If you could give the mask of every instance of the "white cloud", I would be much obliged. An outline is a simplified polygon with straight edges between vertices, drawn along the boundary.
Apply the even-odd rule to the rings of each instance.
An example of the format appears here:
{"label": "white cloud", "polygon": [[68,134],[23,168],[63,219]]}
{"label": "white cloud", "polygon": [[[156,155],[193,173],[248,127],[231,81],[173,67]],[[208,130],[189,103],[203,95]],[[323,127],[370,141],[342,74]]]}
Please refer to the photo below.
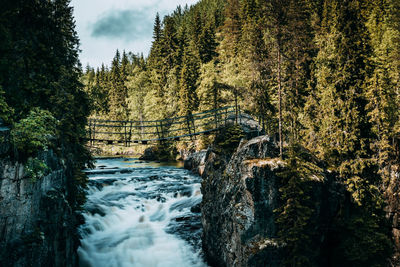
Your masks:
{"label": "white cloud", "polygon": [[[141,53],[148,54],[151,44],[152,30],[155,16],[158,11],[162,16],[172,12],[179,5],[183,6],[187,4],[190,5],[195,3],[199,0],[97,0],[72,0],[71,4],[74,8],[74,14],[76,22],[76,27],[81,43],[81,48],[82,52],[80,56],[81,61],[84,66],[88,63],[92,66],[96,67],[100,66],[102,62],[109,65],[115,53],[116,49],[130,51],[134,53]],[[110,29],[119,30],[128,34],[130,33],[132,38],[125,37],[120,33],[110,34],[112,35],[103,34],[92,36],[93,26],[103,19],[111,16],[116,22],[121,21],[114,16],[120,14],[126,14],[127,11],[137,15],[135,18],[139,20],[140,24],[123,27],[110,27]],[[138,12],[142,12],[143,16],[138,16]],[[134,17],[129,23],[135,23]]]}

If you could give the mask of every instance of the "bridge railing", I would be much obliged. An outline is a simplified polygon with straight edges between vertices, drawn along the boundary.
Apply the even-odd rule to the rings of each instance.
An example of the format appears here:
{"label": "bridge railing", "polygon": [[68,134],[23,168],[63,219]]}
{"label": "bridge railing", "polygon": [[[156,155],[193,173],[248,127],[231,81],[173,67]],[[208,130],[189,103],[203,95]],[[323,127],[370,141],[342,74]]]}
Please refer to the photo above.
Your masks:
{"label": "bridge railing", "polygon": [[234,107],[229,106],[217,109],[210,110],[199,113],[189,114],[185,116],[181,116],[159,120],[152,120],[134,121],[128,120],[124,121],[112,120],[89,119],[88,124],[88,139],[92,142],[97,141],[106,142],[111,144],[116,142],[127,146],[133,143],[140,143],[145,144],[154,141],[180,140],[186,138],[192,138],[197,135],[210,133],[217,130],[226,123],[228,116],[236,112]]}

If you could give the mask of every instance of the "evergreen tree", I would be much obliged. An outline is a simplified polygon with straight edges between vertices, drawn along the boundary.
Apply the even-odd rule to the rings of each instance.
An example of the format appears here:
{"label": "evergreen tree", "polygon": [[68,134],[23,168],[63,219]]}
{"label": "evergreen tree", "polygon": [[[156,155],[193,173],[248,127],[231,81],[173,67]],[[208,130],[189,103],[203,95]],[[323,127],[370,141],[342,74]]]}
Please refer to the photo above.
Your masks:
{"label": "evergreen tree", "polygon": [[15,110],[14,120],[17,121],[27,116],[33,107],[37,107],[50,111],[59,122],[57,132],[57,144],[64,149],[63,154],[68,155],[66,163],[69,167],[68,180],[68,196],[71,206],[75,207],[83,201],[84,195],[83,189],[78,185],[84,185],[85,179],[81,172],[85,164],[90,159],[89,152],[85,149],[82,139],[85,134],[86,117],[89,113],[89,101],[79,80],[82,73],[78,58],[79,44],[73,17],[73,11],[69,0],[41,1],[36,0],[18,1],[6,1],[2,3],[0,18],[0,31],[2,31],[0,61],[0,85],[5,91],[4,97],[9,106]]}
{"label": "evergreen tree", "polygon": [[180,112],[181,115],[188,115],[192,114],[192,112],[196,110],[198,106],[198,98],[196,90],[197,88],[197,80],[199,75],[198,70],[199,69],[198,64],[189,49],[187,49],[184,54],[183,59],[183,64],[180,77],[180,105],[181,103]]}
{"label": "evergreen tree", "polygon": [[280,179],[281,186],[279,190],[281,195],[282,206],[274,211],[277,217],[276,221],[279,227],[278,236],[286,245],[285,249],[284,266],[316,266],[316,252],[312,239],[315,222],[310,221],[315,210],[314,204],[311,199],[312,191],[311,183],[313,179],[323,179],[322,173],[322,169],[310,161],[311,157],[302,147],[297,144],[292,144],[288,151],[288,155],[287,164],[283,170],[277,174]]}
{"label": "evergreen tree", "polygon": [[[350,192],[355,210],[350,212],[343,211],[341,227],[341,232],[347,232],[341,239],[340,244],[335,252],[342,256],[339,264],[347,266],[358,266],[367,265],[375,261],[376,264],[383,263],[383,259],[378,255],[390,253],[390,241],[387,236],[382,211],[383,198],[379,190],[380,179],[377,173],[376,165],[372,159],[372,153],[370,149],[372,134],[372,129],[367,117],[366,101],[365,97],[366,83],[370,69],[368,62],[368,56],[370,52],[369,41],[365,24],[363,6],[357,1],[326,1],[324,7],[322,26],[316,37],[319,52],[315,60],[314,73],[316,81],[315,92],[308,102],[305,112],[311,115],[312,125],[308,130],[309,145],[323,160],[329,164],[331,170],[338,173]],[[379,241],[382,246],[371,246]],[[308,112],[315,108],[315,112]],[[369,235],[373,231],[373,236]]]}
{"label": "evergreen tree", "polygon": [[129,66],[130,62],[129,61],[128,56],[124,50],[123,52],[121,62],[121,79],[124,81],[126,81],[129,73]]}
{"label": "evergreen tree", "polygon": [[153,41],[149,56],[149,59],[150,65],[155,66],[159,66],[162,54],[162,47],[161,42],[163,38],[162,27],[160,18],[158,12],[156,15],[153,31]]}
{"label": "evergreen tree", "polygon": [[217,56],[216,49],[217,45],[215,33],[215,25],[213,21],[210,21],[206,23],[206,24],[203,28],[201,33],[199,37],[199,53],[200,59],[202,63],[207,63]]}
{"label": "evergreen tree", "polygon": [[241,24],[240,13],[239,15],[240,7],[239,0],[228,0],[225,6],[225,19],[224,23],[222,27],[222,31],[223,39],[219,48],[221,57],[228,59],[237,54],[238,50],[238,45],[240,40]]}
{"label": "evergreen tree", "polygon": [[114,58],[112,62],[111,71],[110,73],[111,89],[109,92],[110,96],[110,108],[111,118],[118,120],[126,120],[128,112],[126,100],[127,96],[127,89],[124,82],[123,77],[121,66],[121,58],[118,49]]}
{"label": "evergreen tree", "polygon": [[373,72],[369,79],[366,95],[368,102],[367,106],[370,124],[372,124],[372,130],[375,136],[372,146],[374,153],[374,157],[379,165],[382,174],[389,175],[387,171],[383,173],[384,167],[389,165],[394,156],[394,150],[393,141],[395,133],[394,129],[399,117],[398,103],[396,97],[396,75],[392,75],[397,71],[395,67],[393,54],[396,40],[400,30],[394,28],[391,24],[391,8],[390,1],[380,1],[372,3],[372,11],[369,16],[367,26],[371,37],[370,42],[373,52],[372,56]]}

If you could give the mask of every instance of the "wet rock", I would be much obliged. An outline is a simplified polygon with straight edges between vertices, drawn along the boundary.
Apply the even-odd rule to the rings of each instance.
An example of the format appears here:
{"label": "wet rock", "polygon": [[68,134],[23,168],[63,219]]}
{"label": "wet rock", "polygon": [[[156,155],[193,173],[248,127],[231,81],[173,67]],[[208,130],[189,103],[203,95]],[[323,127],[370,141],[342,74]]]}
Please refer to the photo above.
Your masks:
{"label": "wet rock", "polygon": [[201,199],[183,199],[176,202],[171,205],[169,211],[173,211],[176,210],[181,211],[185,209],[191,210],[190,209],[190,208],[200,203],[201,201]]}
{"label": "wet rock", "polygon": [[171,221],[168,225],[166,229],[166,233],[177,235],[181,238],[187,242],[197,250],[201,248],[201,241],[202,227],[200,218],[200,214],[195,214],[189,215],[178,217]]}
{"label": "wet rock", "polygon": [[126,198],[130,196],[136,195],[136,193],[128,192],[112,192],[114,193],[110,193],[103,196],[103,200],[106,201],[118,201],[122,199]]}
{"label": "wet rock", "polygon": [[192,171],[200,175],[202,175],[203,171],[204,171],[205,161],[207,150],[200,150],[202,151],[195,152],[189,155],[184,161],[184,168]]}
{"label": "wet rock", "polygon": [[163,203],[167,202],[166,201],[166,198],[160,195],[159,194],[156,198],[157,201]]}
{"label": "wet rock", "polygon": [[94,204],[96,205],[87,206],[86,205],[85,210],[93,215],[98,214],[103,217],[103,216],[107,215],[106,214],[104,210],[101,206]]}
{"label": "wet rock", "polygon": [[154,161],[158,159],[157,156],[157,152],[156,148],[152,147],[149,147],[145,149],[143,155],[139,157],[139,160],[143,160]]}
{"label": "wet rock", "polygon": [[112,185],[113,183],[117,181],[117,179],[111,178],[109,179],[105,179],[89,180],[88,184],[92,186],[94,186],[99,190],[101,190],[103,187]]}
{"label": "wet rock", "polygon": [[192,207],[191,206],[191,210],[190,208],[191,212],[196,213],[201,213],[201,203],[198,204]]}
{"label": "wet rock", "polygon": [[161,179],[160,178],[160,176],[154,175],[150,176],[147,178],[152,181],[157,180]]}

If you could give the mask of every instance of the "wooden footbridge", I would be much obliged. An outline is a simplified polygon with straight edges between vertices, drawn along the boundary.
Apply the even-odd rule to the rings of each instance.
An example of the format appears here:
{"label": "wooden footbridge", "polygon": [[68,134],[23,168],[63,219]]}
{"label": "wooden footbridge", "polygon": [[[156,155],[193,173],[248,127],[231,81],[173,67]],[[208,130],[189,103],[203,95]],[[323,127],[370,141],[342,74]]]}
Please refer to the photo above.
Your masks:
{"label": "wooden footbridge", "polygon": [[237,109],[230,106],[217,109],[209,110],[204,112],[160,120],[144,121],[126,121],[89,119],[88,124],[88,140],[92,146],[96,142],[104,143],[110,145],[118,144],[126,146],[133,144],[148,144],[153,142],[174,141],[178,141],[200,135],[207,135],[219,130],[226,125],[228,118],[235,120],[238,115]]}

